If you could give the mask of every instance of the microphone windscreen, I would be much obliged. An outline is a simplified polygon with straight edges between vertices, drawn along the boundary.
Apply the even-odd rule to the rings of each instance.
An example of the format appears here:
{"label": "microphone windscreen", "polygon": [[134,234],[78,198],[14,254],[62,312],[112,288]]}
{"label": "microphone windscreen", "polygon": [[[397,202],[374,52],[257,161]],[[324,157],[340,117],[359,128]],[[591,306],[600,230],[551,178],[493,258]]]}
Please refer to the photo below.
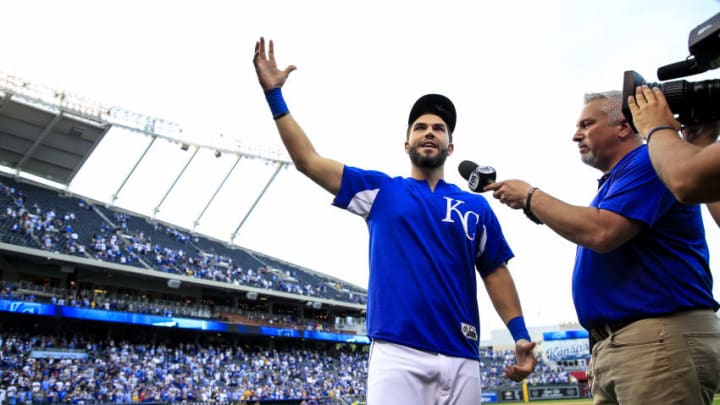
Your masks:
{"label": "microphone windscreen", "polygon": [[460,163],[458,168],[459,172],[464,179],[468,180],[470,176],[470,175],[478,166],[479,165],[471,161],[465,160]]}

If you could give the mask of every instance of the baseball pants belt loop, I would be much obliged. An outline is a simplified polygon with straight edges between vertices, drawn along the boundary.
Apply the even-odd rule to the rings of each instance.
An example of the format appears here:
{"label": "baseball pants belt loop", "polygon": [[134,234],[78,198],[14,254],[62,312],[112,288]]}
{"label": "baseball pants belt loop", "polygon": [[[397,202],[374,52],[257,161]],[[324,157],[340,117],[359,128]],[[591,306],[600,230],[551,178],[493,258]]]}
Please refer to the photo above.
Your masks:
{"label": "baseball pants belt loop", "polygon": [[624,321],[612,322],[606,323],[597,328],[591,330],[590,333],[595,342],[599,342],[605,339],[614,333],[636,321],[632,320],[630,321]]}

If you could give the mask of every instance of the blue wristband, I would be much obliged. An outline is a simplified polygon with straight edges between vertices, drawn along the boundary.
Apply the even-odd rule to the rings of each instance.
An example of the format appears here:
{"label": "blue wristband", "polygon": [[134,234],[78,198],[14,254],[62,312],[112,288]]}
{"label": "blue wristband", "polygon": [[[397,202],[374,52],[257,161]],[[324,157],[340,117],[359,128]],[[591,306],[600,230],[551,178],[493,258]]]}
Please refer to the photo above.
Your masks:
{"label": "blue wristband", "polygon": [[265,92],[265,96],[269,106],[274,119],[277,119],[289,113],[289,111],[281,92],[281,88],[277,87],[269,90]]}
{"label": "blue wristband", "polygon": [[525,339],[531,341],[530,336],[525,324],[523,316],[517,316],[508,322],[507,326],[515,342],[521,339]]}
{"label": "blue wristband", "polygon": [[672,130],[676,132],[677,134],[677,130],[673,127],[669,125],[661,125],[652,128],[649,130],[647,136],[645,137],[646,141],[646,143],[649,143],[650,139],[650,138],[656,131],[663,130]]}

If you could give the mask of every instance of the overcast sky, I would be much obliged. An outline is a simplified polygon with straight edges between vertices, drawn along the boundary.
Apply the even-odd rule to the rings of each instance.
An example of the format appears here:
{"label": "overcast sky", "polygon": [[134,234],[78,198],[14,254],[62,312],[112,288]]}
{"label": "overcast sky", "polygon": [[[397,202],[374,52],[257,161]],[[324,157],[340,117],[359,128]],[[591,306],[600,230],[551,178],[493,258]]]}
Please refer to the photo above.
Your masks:
{"label": "overcast sky", "polygon": [[[20,1],[3,3],[4,40],[0,42],[0,70],[116,106],[180,123],[186,135],[202,140],[216,139],[278,147],[279,139],[250,61],[259,35],[275,40],[278,65],[297,65],[283,91],[290,110],[309,135],[320,153],[348,164],[408,176],[410,164],[402,146],[410,107],[420,95],[436,91],[453,99],[458,111],[454,155],[447,161],[446,178],[465,187],[456,167],[464,159],[496,167],[499,179],[520,178],[572,204],[587,205],[593,197],[599,172],[583,164],[571,139],[585,92],[621,89],[624,70],[635,70],[651,81],[657,81],[656,68],[688,57],[688,31],[720,11],[720,2],[713,0],[504,1],[500,2],[454,1],[256,1]],[[362,219],[331,206],[332,196],[290,168],[281,171],[236,235],[239,244],[365,287],[368,279],[366,227]],[[200,215],[236,159],[203,150],[162,205],[157,217],[228,241],[275,169],[259,161],[241,161],[204,214]],[[530,327],[577,321],[569,289],[575,245],[492,200],[495,209],[516,256],[510,263]],[[113,130],[71,185],[73,192],[109,201],[149,142],[145,136]],[[151,213],[190,156],[173,144],[157,142],[114,202],[133,211]],[[481,286],[479,295],[483,338],[502,326]],[[710,251],[718,252],[720,232],[705,214]],[[714,278],[720,280],[720,262],[715,254],[711,255]],[[719,78],[717,70],[687,80]]]}

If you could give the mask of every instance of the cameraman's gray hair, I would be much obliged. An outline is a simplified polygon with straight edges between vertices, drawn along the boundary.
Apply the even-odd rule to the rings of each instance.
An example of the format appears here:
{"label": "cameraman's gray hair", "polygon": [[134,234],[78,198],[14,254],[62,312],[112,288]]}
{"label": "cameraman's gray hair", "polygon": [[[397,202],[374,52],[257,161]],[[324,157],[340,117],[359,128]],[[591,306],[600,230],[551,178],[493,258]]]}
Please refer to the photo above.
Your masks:
{"label": "cameraman's gray hair", "polygon": [[626,119],[625,118],[622,112],[622,92],[617,90],[594,93],[586,93],[584,96],[585,105],[596,100],[606,100],[604,111],[608,114],[609,120],[611,124],[616,124]]}

